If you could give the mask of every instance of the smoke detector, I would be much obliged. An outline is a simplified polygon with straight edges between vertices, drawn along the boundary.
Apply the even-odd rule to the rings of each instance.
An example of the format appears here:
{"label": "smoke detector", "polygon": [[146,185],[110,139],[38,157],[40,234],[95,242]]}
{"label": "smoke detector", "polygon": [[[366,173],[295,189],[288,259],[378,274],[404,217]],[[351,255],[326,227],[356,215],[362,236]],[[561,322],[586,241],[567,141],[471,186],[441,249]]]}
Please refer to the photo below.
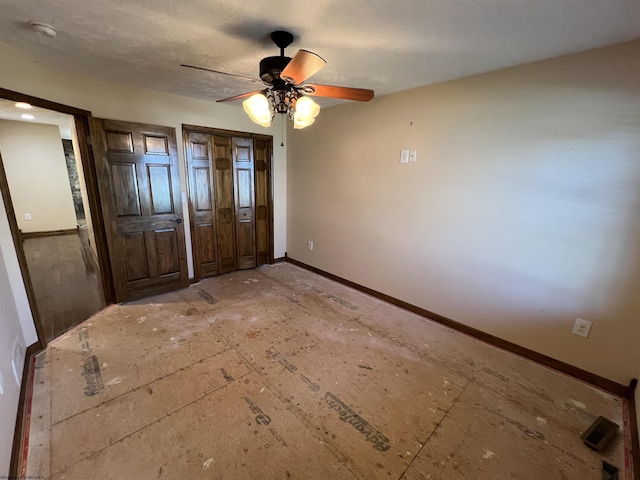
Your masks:
{"label": "smoke detector", "polygon": [[30,23],[31,28],[38,33],[42,33],[46,35],[51,37],[55,37],[57,33],[56,29],[52,26],[44,23],[32,20]]}

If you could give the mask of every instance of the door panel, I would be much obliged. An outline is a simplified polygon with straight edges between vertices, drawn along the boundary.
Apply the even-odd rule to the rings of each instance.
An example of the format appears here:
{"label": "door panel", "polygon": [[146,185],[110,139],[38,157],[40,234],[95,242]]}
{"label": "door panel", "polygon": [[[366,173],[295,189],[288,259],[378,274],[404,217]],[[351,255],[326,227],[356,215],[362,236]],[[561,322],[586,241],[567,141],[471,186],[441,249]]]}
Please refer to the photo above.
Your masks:
{"label": "door panel", "polygon": [[194,272],[197,279],[207,276],[219,274],[217,251],[216,228],[216,213],[214,207],[214,201],[211,136],[193,132],[186,135],[187,157],[187,167],[189,179],[191,209],[191,225],[194,266]]}
{"label": "door panel", "polygon": [[113,152],[130,153],[134,153],[133,146],[133,137],[131,133],[125,132],[109,131],[106,132],[107,150]]}
{"label": "door panel", "polygon": [[144,232],[137,232],[120,236],[122,243],[126,268],[126,281],[130,282],[149,278],[149,267]]}
{"label": "door panel", "polygon": [[188,281],[182,212],[175,133],[174,128],[98,119],[92,119],[92,133],[99,186],[107,233],[107,240],[118,302],[168,291],[188,285]]}
{"label": "door panel", "polygon": [[[195,235],[197,239],[197,246],[200,256],[200,261],[202,265],[212,264],[216,262],[216,248],[215,227],[211,224],[206,224],[202,223],[197,226],[197,231]],[[213,275],[218,272],[212,272],[208,275]]]}
{"label": "door panel", "polygon": [[211,175],[211,169],[208,167],[196,167],[193,169],[194,187],[194,210],[199,213],[210,212],[213,210],[211,190],[210,185],[212,176]]}
{"label": "door panel", "polygon": [[145,149],[145,153],[151,155],[155,154],[160,155],[168,155],[170,154],[169,150],[168,137],[164,136],[144,135]]}
{"label": "door panel", "polygon": [[268,263],[272,261],[271,256],[270,242],[271,234],[271,221],[269,213],[270,198],[269,195],[269,186],[270,178],[269,163],[270,141],[255,139],[254,144],[255,184],[256,217],[255,221],[256,227],[256,258],[258,266]]}
{"label": "door panel", "polygon": [[179,274],[180,267],[178,260],[179,257],[178,250],[177,230],[174,228],[169,229],[155,230],[153,236],[158,269],[157,276],[164,276]]}
{"label": "door panel", "polygon": [[138,194],[138,186],[136,170],[136,165],[132,163],[125,163],[121,164],[111,164],[112,181],[114,192],[113,196],[116,203],[118,216],[141,215],[141,211],[140,202]]}
{"label": "door panel", "polygon": [[253,209],[253,190],[252,186],[253,180],[252,170],[245,168],[238,168],[236,171],[236,182],[238,195],[237,204],[238,209]]}
{"label": "door panel", "polygon": [[214,176],[216,196],[215,196],[217,215],[217,229],[219,268],[219,273],[226,273],[237,269],[235,244],[236,240],[234,225],[235,221],[234,208],[234,195],[232,162],[231,139],[227,137],[213,136],[215,167],[215,172]]}
{"label": "door panel", "polygon": [[256,268],[255,229],[254,217],[255,209],[254,171],[253,156],[253,139],[233,137],[234,163],[236,231],[236,250],[239,269]]}
{"label": "door panel", "polygon": [[167,165],[147,165],[148,180],[152,202],[152,214],[173,213],[173,197],[171,187],[171,168]]}

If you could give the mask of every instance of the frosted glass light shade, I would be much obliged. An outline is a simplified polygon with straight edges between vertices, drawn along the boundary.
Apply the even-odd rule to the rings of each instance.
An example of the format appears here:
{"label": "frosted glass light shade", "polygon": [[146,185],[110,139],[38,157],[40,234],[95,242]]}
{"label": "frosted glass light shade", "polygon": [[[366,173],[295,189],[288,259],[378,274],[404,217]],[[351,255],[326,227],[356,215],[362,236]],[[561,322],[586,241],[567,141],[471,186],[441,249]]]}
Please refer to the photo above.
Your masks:
{"label": "frosted glass light shade", "polygon": [[243,108],[253,122],[265,127],[269,127],[271,124],[271,110],[269,102],[266,96],[261,93],[256,93],[243,102]]}
{"label": "frosted glass light shade", "polygon": [[296,102],[294,117],[294,129],[302,129],[314,123],[315,117],[319,114],[320,108],[310,97],[303,96],[298,98]]}

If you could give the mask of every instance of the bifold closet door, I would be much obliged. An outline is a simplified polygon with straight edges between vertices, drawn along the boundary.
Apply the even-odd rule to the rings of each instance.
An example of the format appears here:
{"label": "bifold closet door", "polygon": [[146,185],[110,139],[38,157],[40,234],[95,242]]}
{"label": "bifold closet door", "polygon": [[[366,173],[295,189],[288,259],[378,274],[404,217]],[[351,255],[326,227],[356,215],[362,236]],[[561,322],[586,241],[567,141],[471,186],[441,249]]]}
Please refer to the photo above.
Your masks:
{"label": "bifold closet door", "polygon": [[235,217],[233,155],[231,138],[222,136],[213,136],[213,147],[215,163],[214,175],[215,203],[217,222],[217,239],[219,259],[219,274],[226,273],[237,269],[236,250]]}
{"label": "bifold closet door", "polygon": [[211,136],[207,134],[189,132],[187,144],[187,153],[189,165],[190,184],[190,195],[192,207],[191,218],[191,231],[195,241],[193,251],[196,274],[197,278],[215,275],[219,274],[218,262],[214,187],[212,161],[213,155],[212,151]]}
{"label": "bifold closet door", "polygon": [[232,139],[233,149],[233,163],[236,229],[236,248],[238,269],[256,268],[257,264],[256,260],[255,223],[255,194],[254,175],[253,138],[234,138]]}
{"label": "bifold closet door", "polygon": [[269,185],[270,177],[269,173],[270,151],[270,142],[266,140],[254,139],[255,199],[255,217],[256,261],[258,266],[269,263],[270,259],[270,225],[271,223],[269,209],[270,200],[269,191]]}
{"label": "bifold closet door", "polygon": [[186,130],[185,132],[191,215],[191,225],[195,275],[196,279],[243,269],[255,268],[271,261],[272,253],[270,178],[271,140]]}

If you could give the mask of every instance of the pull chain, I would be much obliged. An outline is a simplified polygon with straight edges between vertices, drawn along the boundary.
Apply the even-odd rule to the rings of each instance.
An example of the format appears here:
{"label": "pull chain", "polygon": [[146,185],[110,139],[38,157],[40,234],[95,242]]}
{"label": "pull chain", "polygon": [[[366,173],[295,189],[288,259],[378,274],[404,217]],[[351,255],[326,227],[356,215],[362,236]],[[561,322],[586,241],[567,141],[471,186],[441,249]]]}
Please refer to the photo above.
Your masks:
{"label": "pull chain", "polygon": [[284,115],[282,115],[281,132],[281,147],[284,147],[284,126],[285,120]]}

